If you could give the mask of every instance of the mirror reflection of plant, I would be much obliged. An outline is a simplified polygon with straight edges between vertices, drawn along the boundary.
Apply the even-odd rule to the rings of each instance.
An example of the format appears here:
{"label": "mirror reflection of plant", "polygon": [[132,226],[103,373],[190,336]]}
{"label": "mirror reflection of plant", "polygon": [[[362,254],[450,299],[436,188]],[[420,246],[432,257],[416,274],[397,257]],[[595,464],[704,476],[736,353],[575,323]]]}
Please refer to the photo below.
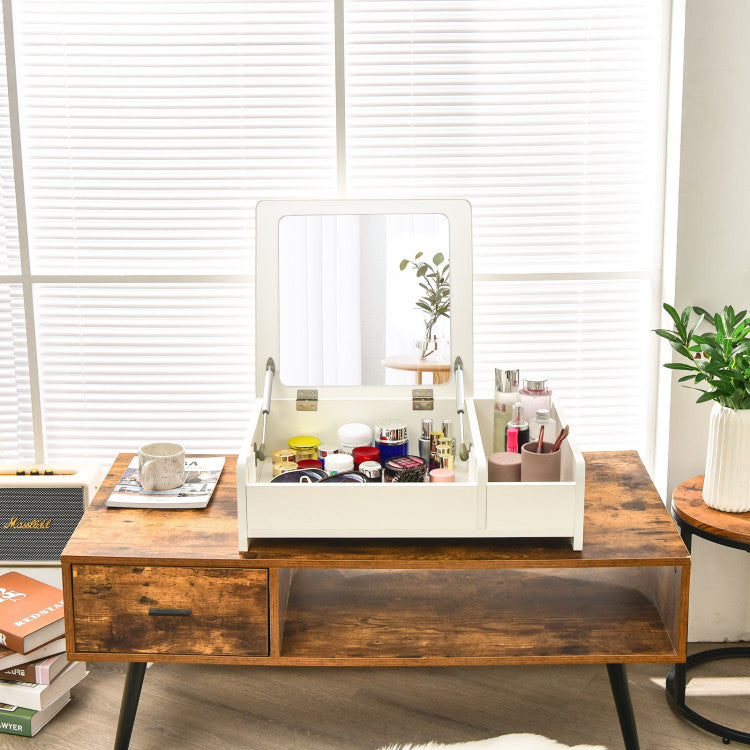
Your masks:
{"label": "mirror reflection of plant", "polygon": [[[710,390],[695,388],[702,393],[697,399],[697,403],[714,400],[723,406],[735,410],[750,409],[750,320],[746,319],[747,311],[735,312],[731,306],[726,306],[721,313],[713,314],[700,307],[688,306],[680,313],[666,302],[663,306],[674,322],[676,330],[657,329],[655,333],[666,340],[687,362],[666,363],[665,368],[688,372],[677,381],[683,383],[691,381],[696,385],[703,384]],[[705,321],[711,330],[699,334],[695,331]],[[698,319],[692,320],[694,313]]]}
{"label": "mirror reflection of plant", "polygon": [[403,259],[400,263],[400,270],[403,271],[410,266],[415,270],[419,285],[423,292],[422,296],[416,301],[416,308],[426,313],[425,326],[425,342],[431,342],[433,328],[440,317],[450,318],[450,262],[445,260],[443,253],[436,253],[432,259],[432,263],[422,260],[423,252],[417,252],[413,260]]}

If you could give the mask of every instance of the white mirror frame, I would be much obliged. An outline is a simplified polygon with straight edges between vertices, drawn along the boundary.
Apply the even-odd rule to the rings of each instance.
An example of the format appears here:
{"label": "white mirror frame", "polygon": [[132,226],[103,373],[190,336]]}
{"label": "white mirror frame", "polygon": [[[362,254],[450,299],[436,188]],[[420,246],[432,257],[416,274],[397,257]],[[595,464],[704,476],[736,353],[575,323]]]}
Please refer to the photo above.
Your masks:
{"label": "white mirror frame", "polygon": [[[471,207],[468,201],[457,199],[435,199],[391,200],[376,199],[372,200],[261,200],[256,206],[256,274],[255,278],[256,302],[256,321],[255,378],[257,395],[262,396],[267,358],[272,357],[276,365],[273,389],[273,398],[296,399],[297,388],[284,385],[278,374],[283,365],[279,360],[280,339],[279,334],[279,222],[284,216],[357,214],[362,215],[397,214],[444,214],[449,221],[449,254],[451,270],[451,302],[450,335],[452,366],[456,356],[460,356],[464,366],[464,391],[467,396],[473,395],[473,336]],[[305,386],[309,388],[317,387],[319,398],[353,400],[376,397],[409,398],[416,385]],[[451,380],[445,384],[422,386],[432,388],[436,398],[455,397],[455,388],[452,371]]]}

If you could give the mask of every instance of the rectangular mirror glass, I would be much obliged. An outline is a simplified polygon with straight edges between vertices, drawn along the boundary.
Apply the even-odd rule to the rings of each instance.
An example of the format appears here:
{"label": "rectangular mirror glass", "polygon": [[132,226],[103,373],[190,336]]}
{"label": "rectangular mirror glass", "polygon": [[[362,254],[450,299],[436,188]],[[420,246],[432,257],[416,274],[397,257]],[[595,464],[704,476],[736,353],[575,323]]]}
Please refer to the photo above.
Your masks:
{"label": "rectangular mirror glass", "polygon": [[281,382],[289,386],[349,386],[448,382],[451,371],[449,218],[440,213],[328,214],[283,215],[278,222],[279,373]]}

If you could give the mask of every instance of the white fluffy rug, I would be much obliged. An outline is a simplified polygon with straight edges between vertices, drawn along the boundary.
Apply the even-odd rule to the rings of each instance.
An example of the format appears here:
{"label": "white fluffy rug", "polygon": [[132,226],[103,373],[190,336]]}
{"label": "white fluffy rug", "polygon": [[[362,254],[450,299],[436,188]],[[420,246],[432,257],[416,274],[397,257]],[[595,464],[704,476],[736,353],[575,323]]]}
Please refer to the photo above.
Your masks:
{"label": "white fluffy rug", "polygon": [[446,745],[432,742],[424,745],[393,745],[380,750],[452,750],[456,749],[475,750],[607,750],[604,746],[578,745],[571,747],[538,735],[526,734],[511,734],[505,736],[476,741]]}

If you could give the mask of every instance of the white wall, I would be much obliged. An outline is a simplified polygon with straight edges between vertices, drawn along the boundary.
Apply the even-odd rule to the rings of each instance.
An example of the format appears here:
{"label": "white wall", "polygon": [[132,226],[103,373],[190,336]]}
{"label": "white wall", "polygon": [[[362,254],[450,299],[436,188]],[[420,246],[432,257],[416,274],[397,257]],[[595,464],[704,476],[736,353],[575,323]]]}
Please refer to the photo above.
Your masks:
{"label": "white wall", "polygon": [[[750,308],[750,2],[746,0],[686,0],[685,47],[682,136],[675,297],[678,310],[690,303],[716,310],[729,303],[740,309]],[[700,539],[694,539],[689,632],[690,641],[750,639],[750,554],[720,547]],[[694,392],[673,384],[671,410],[668,479],[670,493],[677,484],[704,471],[709,404],[696,405]]]}

